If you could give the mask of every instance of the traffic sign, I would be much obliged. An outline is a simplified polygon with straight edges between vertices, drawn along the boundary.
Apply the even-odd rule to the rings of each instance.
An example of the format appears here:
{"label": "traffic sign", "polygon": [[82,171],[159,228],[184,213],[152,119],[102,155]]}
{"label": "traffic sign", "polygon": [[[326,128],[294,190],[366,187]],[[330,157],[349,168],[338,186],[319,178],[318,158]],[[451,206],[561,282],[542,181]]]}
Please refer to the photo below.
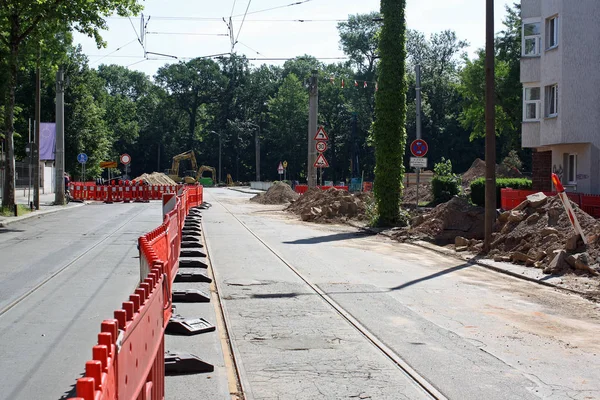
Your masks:
{"label": "traffic sign", "polygon": [[117,162],[109,161],[105,162],[101,162],[100,165],[101,168],[117,168]]}
{"label": "traffic sign", "polygon": [[120,162],[125,165],[128,165],[131,161],[131,156],[130,156],[126,153],[125,153],[120,156]]}
{"label": "traffic sign", "polygon": [[327,143],[323,141],[318,141],[316,144],[316,150],[321,153],[325,152],[327,149]]}
{"label": "traffic sign", "polygon": [[423,157],[410,157],[410,167],[417,168],[427,168],[427,158]]}
{"label": "traffic sign", "polygon": [[281,175],[284,173],[284,168],[282,163],[280,162],[278,166],[278,174]]}
{"label": "traffic sign", "polygon": [[412,154],[416,157],[423,157],[427,154],[428,150],[428,146],[426,142],[425,141],[421,139],[417,139],[412,142],[410,148]]}
{"label": "traffic sign", "polygon": [[287,161],[283,161],[283,165],[284,169],[287,169],[288,164]]}
{"label": "traffic sign", "polygon": [[316,136],[315,134],[314,140],[322,141],[323,140],[329,140],[328,136],[323,127],[321,126],[320,126],[317,131]]}
{"label": "traffic sign", "polygon": [[84,153],[80,153],[79,155],[78,153],[77,159],[79,163],[84,164],[88,161],[88,156]]}
{"label": "traffic sign", "polygon": [[321,168],[328,168],[329,166],[329,164],[322,153],[320,153],[317,158],[314,164],[314,167]]}

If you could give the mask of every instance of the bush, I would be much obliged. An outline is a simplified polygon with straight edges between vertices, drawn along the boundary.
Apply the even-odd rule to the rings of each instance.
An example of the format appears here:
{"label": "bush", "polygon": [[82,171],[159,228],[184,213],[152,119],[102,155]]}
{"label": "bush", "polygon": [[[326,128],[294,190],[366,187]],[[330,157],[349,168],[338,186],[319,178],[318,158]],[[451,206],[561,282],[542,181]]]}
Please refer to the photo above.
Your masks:
{"label": "bush", "polygon": [[[531,190],[532,186],[532,180],[521,178],[500,178],[496,180],[496,207],[499,208],[501,203],[501,189],[504,188],[520,189],[525,190]],[[471,182],[470,186],[471,190],[471,201],[475,204],[481,206],[485,206],[485,178],[479,178]]]}
{"label": "bush", "polygon": [[461,190],[461,177],[452,173],[452,162],[442,157],[441,162],[434,165],[434,176],[431,183],[432,185],[432,192],[435,203],[440,203],[448,201],[453,197],[459,194]]}

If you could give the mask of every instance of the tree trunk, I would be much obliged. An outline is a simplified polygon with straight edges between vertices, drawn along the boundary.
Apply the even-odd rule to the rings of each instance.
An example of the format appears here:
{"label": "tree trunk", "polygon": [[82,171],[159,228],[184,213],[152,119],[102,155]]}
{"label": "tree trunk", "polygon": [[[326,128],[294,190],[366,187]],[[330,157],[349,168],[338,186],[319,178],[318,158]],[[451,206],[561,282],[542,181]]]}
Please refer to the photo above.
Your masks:
{"label": "tree trunk", "polygon": [[2,206],[12,208],[15,203],[15,170],[14,147],[14,117],[15,95],[15,90],[17,82],[17,75],[18,71],[17,66],[18,44],[11,41],[10,50],[9,68],[10,72],[9,81],[7,87],[6,106],[4,118],[5,128],[5,139],[7,146],[5,177],[3,188]]}

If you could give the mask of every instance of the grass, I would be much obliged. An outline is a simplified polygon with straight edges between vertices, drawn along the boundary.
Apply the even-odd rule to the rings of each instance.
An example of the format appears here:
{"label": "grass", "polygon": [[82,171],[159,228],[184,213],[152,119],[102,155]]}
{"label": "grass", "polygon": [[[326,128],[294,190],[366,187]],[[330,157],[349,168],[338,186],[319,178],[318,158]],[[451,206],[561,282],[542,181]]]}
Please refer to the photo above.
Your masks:
{"label": "grass", "polygon": [[[0,216],[9,217],[14,216],[14,209],[7,207],[0,207]],[[19,204],[17,206],[17,212],[19,216],[26,214],[32,211],[30,209],[27,205]]]}

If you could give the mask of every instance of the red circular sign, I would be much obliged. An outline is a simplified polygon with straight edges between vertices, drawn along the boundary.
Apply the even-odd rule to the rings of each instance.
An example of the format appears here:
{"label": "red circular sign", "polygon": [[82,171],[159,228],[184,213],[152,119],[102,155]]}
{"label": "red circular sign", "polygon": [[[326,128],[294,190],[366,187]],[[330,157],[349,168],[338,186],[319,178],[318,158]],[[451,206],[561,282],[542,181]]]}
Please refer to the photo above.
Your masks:
{"label": "red circular sign", "polygon": [[423,157],[427,154],[428,150],[428,146],[426,142],[425,141],[421,139],[417,139],[412,142],[410,146],[411,153],[416,157]]}
{"label": "red circular sign", "polygon": [[321,153],[325,152],[327,149],[327,143],[323,141],[318,141],[316,144],[316,150]]}
{"label": "red circular sign", "polygon": [[126,165],[130,163],[131,161],[131,157],[129,155],[125,153],[120,156],[120,160],[122,164]]}

